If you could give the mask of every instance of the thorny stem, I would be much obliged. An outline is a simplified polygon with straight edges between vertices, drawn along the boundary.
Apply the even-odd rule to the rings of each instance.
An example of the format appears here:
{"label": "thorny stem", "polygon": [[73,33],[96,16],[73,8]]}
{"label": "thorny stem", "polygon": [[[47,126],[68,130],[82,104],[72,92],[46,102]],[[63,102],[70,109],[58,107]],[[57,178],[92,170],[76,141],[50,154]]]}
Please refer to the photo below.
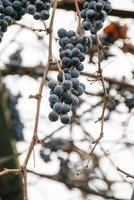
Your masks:
{"label": "thorny stem", "polygon": [[109,96],[107,92],[106,86],[105,85],[105,81],[103,76],[103,72],[101,66],[101,58],[103,50],[104,47],[103,47],[99,38],[98,34],[96,34],[96,38],[98,50],[98,70],[99,82],[100,80],[103,88],[104,96],[103,104],[102,113],[100,117],[97,121],[97,122],[100,121],[101,125],[101,127],[100,134],[98,138],[92,142],[94,145],[90,153],[91,154],[93,153],[96,147],[99,143],[102,138],[103,138],[104,132],[104,120],[105,112],[108,99],[109,101]]}
{"label": "thorny stem", "polygon": [[21,172],[23,179],[23,191],[24,195],[23,199],[26,200],[28,200],[27,182],[27,165],[34,148],[35,144],[39,142],[38,135],[38,127],[40,111],[41,101],[42,94],[43,88],[45,84],[47,77],[48,72],[51,67],[52,63],[52,39],[53,27],[55,14],[57,6],[57,4],[58,0],[55,0],[53,6],[53,10],[52,15],[50,20],[50,24],[49,27],[47,31],[49,35],[49,40],[48,57],[48,63],[46,68],[45,69],[42,80],[40,84],[38,93],[39,94],[35,95],[37,100],[36,114],[35,119],[35,123],[34,127],[33,136],[27,153],[24,161],[21,168],[19,169],[4,169],[1,173],[0,171],[0,176],[5,175],[11,173],[19,173]]}
{"label": "thorny stem", "polygon": [[[57,6],[57,4],[58,0],[55,0],[54,2],[52,15],[51,18],[49,27],[48,31],[49,37],[49,41],[48,58],[48,63],[46,69],[45,69],[43,77],[41,82],[40,85],[38,93],[39,96],[41,97],[42,95],[43,88],[45,84],[47,77],[48,72],[50,67],[51,67],[52,55],[52,39],[53,27],[55,14]],[[26,167],[30,158],[32,152],[34,147],[38,140],[38,133],[37,135],[38,130],[39,118],[40,112],[41,98],[39,98],[38,97],[37,103],[36,114],[35,121],[35,125],[33,134],[33,138],[30,145],[27,155],[22,166],[25,168],[24,177],[24,179],[27,183],[26,179],[27,179]],[[25,196],[26,196],[26,200],[28,199],[27,197],[27,193],[25,190],[25,194],[24,199],[25,200]],[[23,188],[27,190],[27,186],[26,184],[26,188]]]}

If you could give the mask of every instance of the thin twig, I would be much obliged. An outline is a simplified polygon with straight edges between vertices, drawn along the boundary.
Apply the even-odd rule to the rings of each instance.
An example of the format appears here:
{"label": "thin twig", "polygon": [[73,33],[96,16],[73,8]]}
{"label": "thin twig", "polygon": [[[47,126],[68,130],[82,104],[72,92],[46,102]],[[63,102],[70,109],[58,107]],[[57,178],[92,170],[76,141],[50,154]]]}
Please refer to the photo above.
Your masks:
{"label": "thin twig", "polygon": [[97,71],[100,78],[99,79],[101,82],[103,88],[104,96],[103,104],[102,113],[100,117],[96,122],[100,121],[101,125],[101,127],[100,134],[98,138],[92,142],[94,145],[90,153],[91,154],[93,153],[96,147],[99,143],[102,138],[103,138],[104,132],[104,122],[105,112],[108,99],[109,101],[109,96],[107,92],[106,86],[105,85],[105,81],[104,79],[102,70],[101,65],[101,60],[102,54],[104,47],[103,47],[99,38],[98,34],[96,34],[96,38],[98,49],[98,71]]}
{"label": "thin twig", "polygon": [[118,167],[117,166],[117,170],[125,175],[127,176],[125,177],[132,178],[134,179],[134,175],[131,174],[123,170]]}
{"label": "thin twig", "polygon": [[0,172],[0,176],[2,176],[13,173],[13,174],[17,174],[16,175],[22,171],[19,169],[7,169],[5,168],[4,170]]}
{"label": "thin twig", "polygon": [[78,22],[77,33],[81,35],[83,31],[82,30],[81,19],[81,15],[79,7],[78,0],[74,0],[74,4],[75,4],[76,11],[78,18]]}

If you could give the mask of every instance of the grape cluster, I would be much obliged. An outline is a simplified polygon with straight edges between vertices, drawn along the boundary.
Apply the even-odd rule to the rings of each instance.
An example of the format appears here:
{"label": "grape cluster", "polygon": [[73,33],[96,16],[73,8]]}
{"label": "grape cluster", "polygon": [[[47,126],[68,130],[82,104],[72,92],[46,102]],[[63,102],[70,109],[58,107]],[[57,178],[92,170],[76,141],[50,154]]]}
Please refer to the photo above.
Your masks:
{"label": "grape cluster", "polygon": [[108,0],[86,0],[83,5],[83,8],[81,12],[81,16],[83,19],[82,26],[84,30],[89,31],[90,29],[91,34],[95,34],[103,27],[103,23],[105,20],[106,15],[107,17],[107,13],[108,13],[112,10],[110,1]]}
{"label": "grape cluster", "polygon": [[68,113],[71,111],[72,107],[78,105],[80,100],[80,96],[84,93],[85,89],[85,85],[79,81],[78,77],[80,76],[80,71],[84,70],[84,65],[81,63],[84,61],[85,57],[85,53],[87,52],[88,48],[92,46],[92,41],[90,37],[86,37],[82,36],[82,37],[76,35],[75,32],[71,31],[67,31],[64,29],[60,29],[58,32],[59,39],[59,43],[61,47],[60,50],[60,56],[62,63],[62,71],[59,72],[57,77],[57,81],[51,80],[48,83],[48,87],[51,89],[49,98],[50,106],[53,110],[49,115],[49,119],[54,122],[58,120],[60,115],[61,122],[64,124],[69,124],[70,120]]}
{"label": "grape cluster", "polygon": [[39,19],[43,20],[47,20],[49,17],[49,12],[51,5],[51,0],[30,0],[27,7],[27,13],[33,15],[33,18],[36,20],[41,20]]}
{"label": "grape cluster", "polygon": [[3,34],[3,33],[7,31],[7,27],[11,25],[14,20],[20,20],[25,13],[26,12],[27,0],[0,0],[0,41],[2,40]]}
{"label": "grape cluster", "polygon": [[51,5],[51,0],[0,0],[0,42],[1,42],[3,35],[3,33],[7,31],[8,26],[10,26],[13,22],[14,21],[21,20],[22,16],[26,13],[33,15],[34,19],[39,20],[39,19],[43,20],[47,20],[49,17],[49,12]]}

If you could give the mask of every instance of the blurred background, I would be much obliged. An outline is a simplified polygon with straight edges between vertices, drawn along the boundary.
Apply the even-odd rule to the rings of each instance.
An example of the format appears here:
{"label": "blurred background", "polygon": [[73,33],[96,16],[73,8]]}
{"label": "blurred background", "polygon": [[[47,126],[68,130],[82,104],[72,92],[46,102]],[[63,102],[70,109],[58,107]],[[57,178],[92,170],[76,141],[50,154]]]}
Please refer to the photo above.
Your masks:
{"label": "blurred background", "polygon": [[[44,88],[41,109],[38,134],[44,145],[38,144],[35,148],[35,164],[33,154],[28,162],[28,180],[29,200],[51,200],[55,199],[62,200],[103,200],[107,199],[116,200],[130,200],[132,195],[134,179],[126,177],[116,169],[117,166],[129,173],[134,175],[134,73],[134,0],[110,0],[112,4],[113,10],[106,20],[103,28],[99,33],[102,43],[108,47],[105,49],[101,64],[106,83],[106,88],[112,99],[107,102],[105,117],[104,136],[96,148],[93,154],[89,155],[93,147],[92,141],[98,137],[100,133],[100,123],[95,123],[102,113],[103,92],[101,84],[95,80],[94,75],[97,69],[97,47],[94,43],[86,56],[84,63],[85,68],[80,78],[86,85],[86,93],[82,96],[80,106],[73,109],[71,116],[71,124],[64,126],[61,122],[53,123],[49,121],[48,116],[50,111],[48,98],[50,91],[46,84]],[[44,23],[34,20],[32,16],[27,14],[23,16],[22,20],[9,27],[0,45],[0,150],[0,171],[4,168],[16,168],[18,164],[23,162],[31,140],[33,131],[36,108],[36,100],[28,97],[37,93],[42,76],[47,63],[48,47],[48,36],[45,31],[37,31],[44,28]],[[72,1],[60,1],[57,9],[54,23],[53,44],[53,58],[55,61],[59,59],[59,49],[57,32],[59,28],[64,28],[75,31],[77,26],[77,18]],[[0,178],[0,200],[22,200],[22,185],[20,176],[9,175]],[[48,73],[48,80],[52,79],[56,79],[57,71],[54,69]],[[46,20],[46,27],[49,27],[49,20]],[[87,31],[86,35],[91,35]]]}

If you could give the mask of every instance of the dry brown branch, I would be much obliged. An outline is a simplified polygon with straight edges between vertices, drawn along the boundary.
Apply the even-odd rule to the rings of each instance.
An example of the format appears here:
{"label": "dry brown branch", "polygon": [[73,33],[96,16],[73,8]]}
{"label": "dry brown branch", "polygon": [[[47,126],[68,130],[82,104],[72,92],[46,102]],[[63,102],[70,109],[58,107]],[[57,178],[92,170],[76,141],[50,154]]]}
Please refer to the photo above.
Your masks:
{"label": "dry brown branch", "polygon": [[98,69],[97,74],[98,72],[99,81],[101,82],[103,89],[104,95],[103,100],[103,104],[102,113],[98,120],[96,121],[101,123],[101,127],[100,134],[98,138],[92,142],[94,144],[93,148],[90,153],[91,154],[93,153],[96,147],[99,143],[102,138],[103,138],[104,132],[104,122],[105,112],[108,99],[109,101],[109,96],[107,92],[105,84],[105,80],[103,76],[103,73],[101,65],[101,59],[104,48],[101,43],[98,35],[96,33],[96,38],[98,49]]}
{"label": "dry brown branch", "polygon": [[[69,184],[68,182],[70,188],[75,188],[79,189],[85,193],[88,194],[92,194],[97,196],[102,197],[106,199],[119,200],[128,200],[126,199],[117,198],[111,195],[107,195],[104,193],[99,192],[90,188],[91,187],[84,186],[76,182],[78,181],[74,180],[76,181],[71,181],[70,179]],[[47,178],[54,181],[64,182],[60,179],[59,180],[59,176],[58,174],[52,175],[48,175],[39,173],[31,170],[27,170],[28,172],[33,174],[42,178]]]}
{"label": "dry brown branch", "polygon": [[132,178],[134,179],[134,175],[130,174],[131,173],[126,172],[118,167],[117,166],[117,170],[125,175],[127,176],[125,177]]}
{"label": "dry brown branch", "polygon": [[18,175],[21,171],[21,169],[7,169],[5,168],[4,170],[0,172],[0,176],[4,176],[12,173],[16,175]]}

